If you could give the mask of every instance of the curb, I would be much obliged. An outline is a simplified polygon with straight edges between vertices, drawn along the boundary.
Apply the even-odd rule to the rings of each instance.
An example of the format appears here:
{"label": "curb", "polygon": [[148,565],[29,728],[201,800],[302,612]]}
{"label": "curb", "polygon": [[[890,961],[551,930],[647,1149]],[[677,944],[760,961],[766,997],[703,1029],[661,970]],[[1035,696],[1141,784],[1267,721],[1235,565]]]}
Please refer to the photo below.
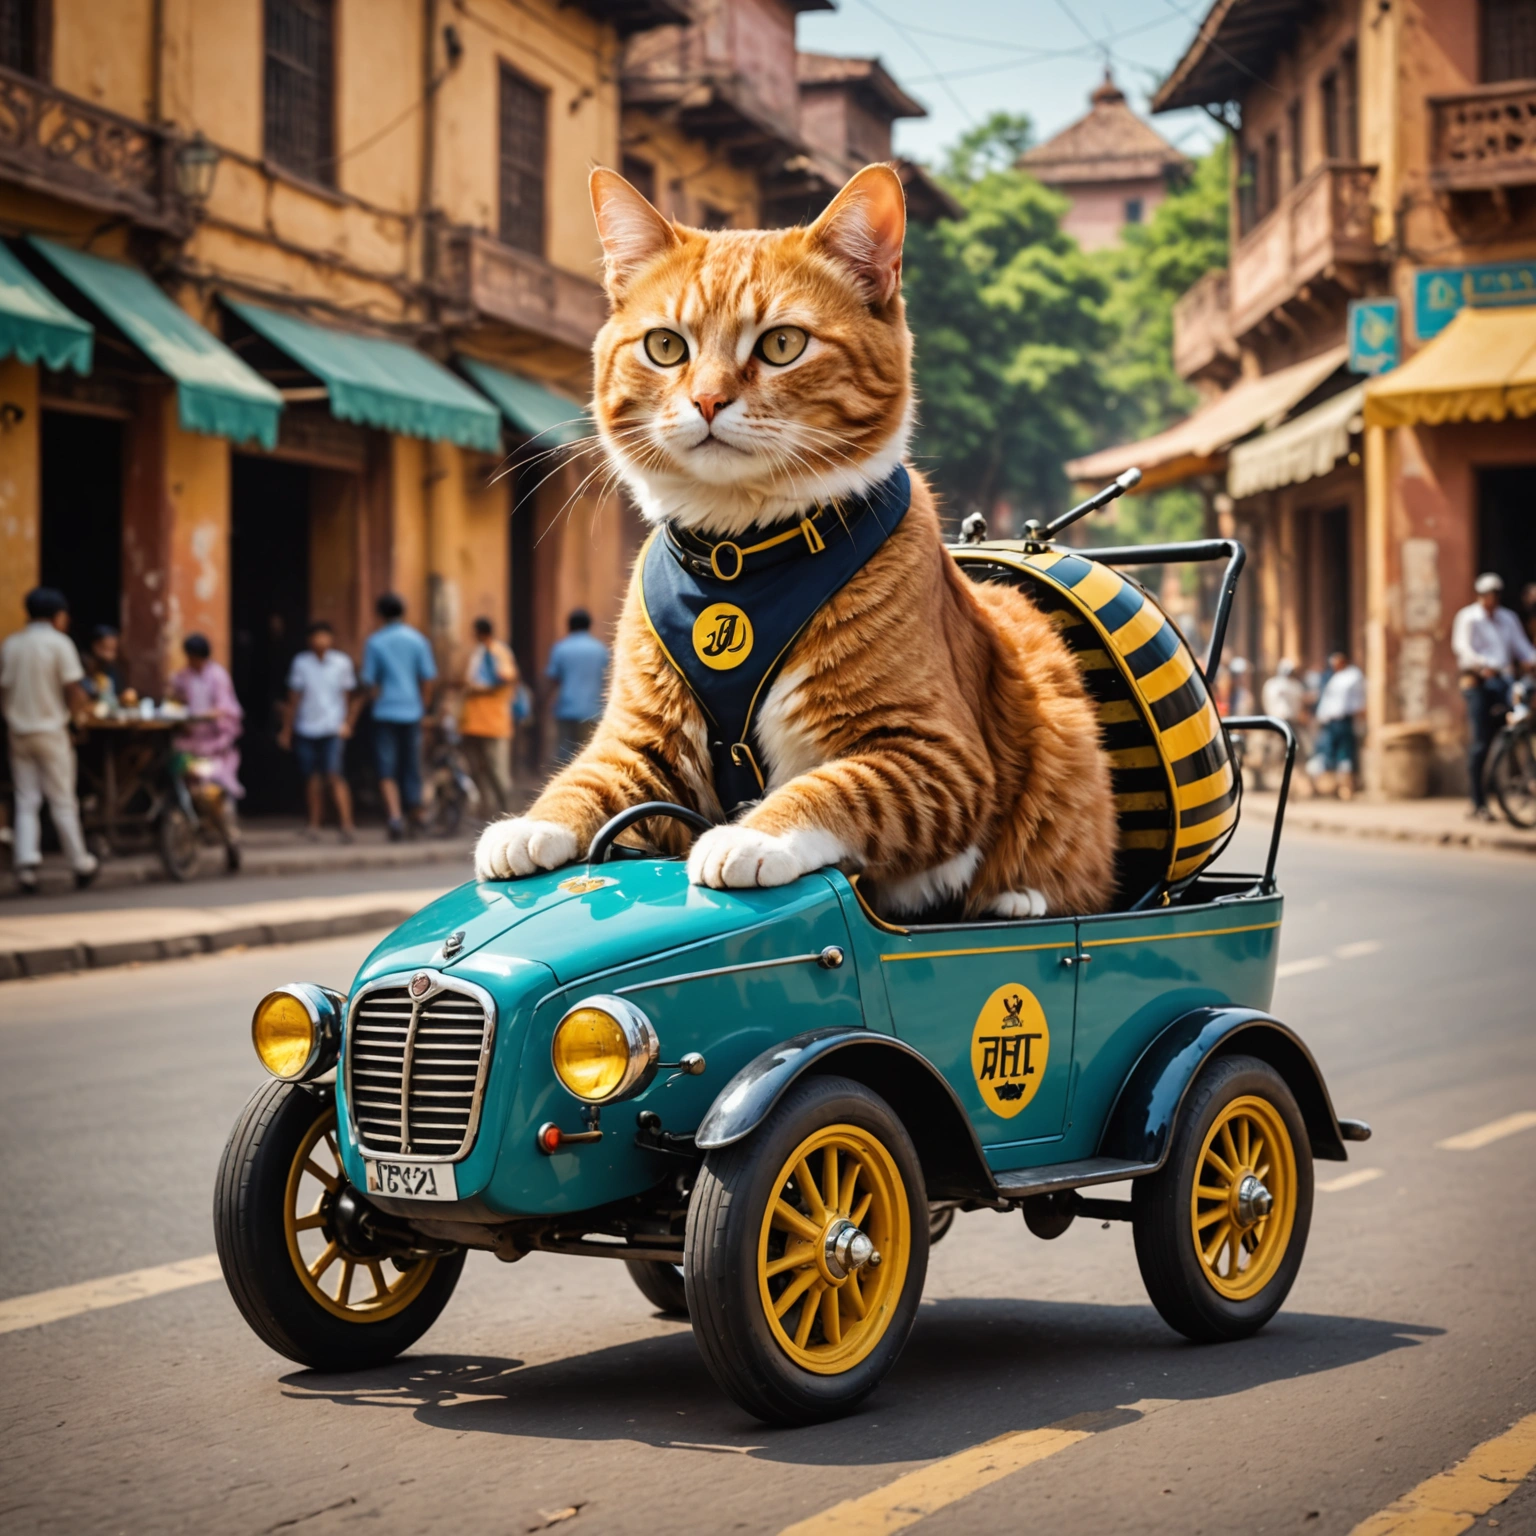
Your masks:
{"label": "curb", "polygon": [[1442,847],[1462,848],[1471,851],[1513,852],[1529,856],[1536,855],[1536,841],[1513,834],[1470,827],[1464,830],[1420,830],[1401,826],[1349,825],[1325,818],[1312,818],[1293,806],[1286,813],[1285,829],[1326,835]]}
{"label": "curb", "polygon": [[392,906],[359,912],[351,912],[327,919],[226,927],[199,933],[183,933],[157,939],[133,940],[97,946],[81,943],[0,952],[0,982],[183,958],[191,955],[347,936],[377,928],[396,926],[412,914],[414,909]]}
{"label": "curb", "polygon": [[[472,856],[474,842],[456,839],[392,845],[312,845],[271,851],[246,847],[242,874],[246,879],[358,870],[393,869],[466,861]],[[104,862],[92,887],[98,890],[160,885],[176,888],[155,859],[136,855]],[[55,860],[44,865],[44,889],[71,887],[70,870]],[[227,879],[220,861],[209,855],[206,871],[200,870],[189,883],[222,882]],[[0,877],[0,894],[17,889],[7,870]]]}

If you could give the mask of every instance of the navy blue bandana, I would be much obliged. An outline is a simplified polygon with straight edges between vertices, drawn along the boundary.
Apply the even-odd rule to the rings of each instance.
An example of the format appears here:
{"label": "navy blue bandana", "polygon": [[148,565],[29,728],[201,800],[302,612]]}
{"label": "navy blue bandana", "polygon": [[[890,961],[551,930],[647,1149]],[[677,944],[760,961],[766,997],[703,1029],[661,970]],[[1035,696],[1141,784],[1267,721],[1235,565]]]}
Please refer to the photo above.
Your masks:
{"label": "navy blue bandana", "polygon": [[820,507],[795,522],[754,530],[748,542],[711,541],[669,525],[650,539],[642,556],[641,591],[645,616],[664,653],[704,710],[709,728],[714,785],[726,814],[761,796],[766,785],[762,756],[753,739],[753,718],[792,645],[816,613],[861,569],[899,524],[910,504],[910,479],[900,465],[880,486],[857,500]]}

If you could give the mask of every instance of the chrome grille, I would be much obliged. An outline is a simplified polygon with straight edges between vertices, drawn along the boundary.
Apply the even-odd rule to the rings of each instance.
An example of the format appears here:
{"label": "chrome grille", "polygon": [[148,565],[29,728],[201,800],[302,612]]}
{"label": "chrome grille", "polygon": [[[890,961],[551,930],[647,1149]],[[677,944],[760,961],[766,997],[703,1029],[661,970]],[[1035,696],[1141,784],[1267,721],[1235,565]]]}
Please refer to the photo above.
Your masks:
{"label": "chrome grille", "polygon": [[413,1000],[406,985],[387,985],[362,992],[353,1009],[347,1039],[347,1095],[351,1115],[363,1152],[440,1161],[462,1157],[473,1141],[489,1058],[494,1014],[488,996],[432,974],[433,990],[420,1001]]}

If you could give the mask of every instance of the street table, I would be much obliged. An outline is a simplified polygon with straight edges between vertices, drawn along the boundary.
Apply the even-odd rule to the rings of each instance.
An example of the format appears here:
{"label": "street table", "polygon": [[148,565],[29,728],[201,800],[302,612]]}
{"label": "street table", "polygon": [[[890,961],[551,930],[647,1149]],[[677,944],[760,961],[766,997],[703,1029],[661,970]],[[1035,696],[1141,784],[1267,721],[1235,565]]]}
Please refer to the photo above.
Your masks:
{"label": "street table", "polygon": [[83,828],[88,838],[114,856],[154,840],[171,790],[171,764],[175,754],[174,737],[190,724],[209,716],[145,717],[126,714],[89,718],[77,724],[80,802]]}

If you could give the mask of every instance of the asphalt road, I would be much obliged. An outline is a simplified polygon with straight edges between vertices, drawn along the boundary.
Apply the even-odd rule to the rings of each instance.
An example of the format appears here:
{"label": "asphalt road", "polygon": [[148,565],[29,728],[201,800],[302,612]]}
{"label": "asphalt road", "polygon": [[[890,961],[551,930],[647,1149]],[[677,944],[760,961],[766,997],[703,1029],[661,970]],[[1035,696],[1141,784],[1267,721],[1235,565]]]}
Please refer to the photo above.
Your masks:
{"label": "asphalt road", "polygon": [[[775,1532],[916,1471],[931,1490],[919,1536],[985,1532],[1344,1532],[1536,1409],[1536,1330],[1529,1301],[1536,1264],[1536,1127],[1460,1152],[1434,1143],[1536,1106],[1531,929],[1536,865],[1524,859],[1295,838],[1281,865],[1289,902],[1276,1007],[1314,1046],[1341,1112],[1370,1119],[1377,1136],[1319,1179],[1379,1169],[1369,1180],[1318,1196],[1307,1260],[1285,1310],[1252,1341],[1197,1349],[1168,1331],[1144,1298],[1127,1227],[1081,1222],[1052,1244],[1031,1238],[1017,1216],[965,1215],[933,1254],[924,1306],[906,1356],[861,1413],[833,1425],[789,1432],[763,1429],[715,1391],[684,1325],[656,1318],[616,1263],[533,1255],[514,1268],[473,1253],[451,1307],[408,1358],[360,1378],[315,1377],[272,1355],[249,1334],[218,1280],[0,1335],[0,1524],[9,1532],[567,1532]],[[8,985],[0,996],[0,1301],[211,1253],[210,1187],[222,1140],[259,1075],[246,1036],[249,1003],[266,984],[299,975],[342,986],[373,939],[362,938]],[[1040,1437],[1060,1450],[999,1478],[967,1450],[1004,1433],[1061,1426],[1084,1433]],[[1536,1530],[1536,1488],[1528,1484],[1491,1512],[1507,1532]],[[847,1535],[911,1524],[865,1507],[824,1524]]]}

